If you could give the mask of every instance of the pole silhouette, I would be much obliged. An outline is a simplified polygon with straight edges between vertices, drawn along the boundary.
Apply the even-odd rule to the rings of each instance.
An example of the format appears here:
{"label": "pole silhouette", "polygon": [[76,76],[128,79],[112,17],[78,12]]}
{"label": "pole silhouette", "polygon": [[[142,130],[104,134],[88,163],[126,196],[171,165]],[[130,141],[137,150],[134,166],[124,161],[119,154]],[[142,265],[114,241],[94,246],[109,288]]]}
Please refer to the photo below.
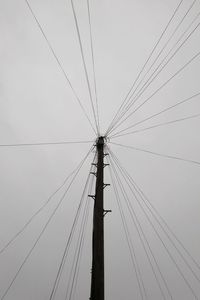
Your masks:
{"label": "pole silhouette", "polygon": [[91,289],[90,300],[104,300],[104,216],[106,212],[104,210],[103,197],[104,192],[103,191],[105,186],[104,181],[104,149],[105,144],[104,137],[99,137],[96,144],[97,152],[97,162],[96,166],[97,170],[96,174],[96,181],[95,196],[91,196],[94,198],[93,227],[93,231],[92,250],[93,254],[92,255],[92,272],[91,285]]}

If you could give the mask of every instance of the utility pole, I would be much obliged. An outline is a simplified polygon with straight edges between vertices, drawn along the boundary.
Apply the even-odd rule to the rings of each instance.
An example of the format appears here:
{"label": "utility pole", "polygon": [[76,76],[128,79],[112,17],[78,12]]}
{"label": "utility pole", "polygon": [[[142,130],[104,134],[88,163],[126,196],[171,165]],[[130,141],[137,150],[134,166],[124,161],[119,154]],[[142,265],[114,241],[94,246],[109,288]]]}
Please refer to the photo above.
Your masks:
{"label": "utility pole", "polygon": [[98,171],[95,173],[96,177],[96,183],[95,196],[91,196],[94,198],[93,227],[93,231],[92,252],[92,270],[91,289],[90,300],[104,300],[104,216],[108,211],[104,211],[103,199],[104,189],[107,184],[104,184],[104,167],[108,164],[104,164],[104,156],[106,155],[104,152],[105,138],[101,136],[97,140],[96,144],[97,152],[97,158],[98,158],[96,166]]}

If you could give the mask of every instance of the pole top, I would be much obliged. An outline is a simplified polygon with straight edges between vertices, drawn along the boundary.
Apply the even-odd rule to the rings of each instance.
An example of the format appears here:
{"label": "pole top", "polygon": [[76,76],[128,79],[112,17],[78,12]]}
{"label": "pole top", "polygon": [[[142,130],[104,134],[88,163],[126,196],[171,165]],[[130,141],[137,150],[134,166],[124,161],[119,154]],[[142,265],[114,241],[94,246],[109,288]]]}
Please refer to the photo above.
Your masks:
{"label": "pole top", "polygon": [[96,145],[97,147],[101,147],[104,146],[105,142],[105,136],[99,136],[96,141]]}

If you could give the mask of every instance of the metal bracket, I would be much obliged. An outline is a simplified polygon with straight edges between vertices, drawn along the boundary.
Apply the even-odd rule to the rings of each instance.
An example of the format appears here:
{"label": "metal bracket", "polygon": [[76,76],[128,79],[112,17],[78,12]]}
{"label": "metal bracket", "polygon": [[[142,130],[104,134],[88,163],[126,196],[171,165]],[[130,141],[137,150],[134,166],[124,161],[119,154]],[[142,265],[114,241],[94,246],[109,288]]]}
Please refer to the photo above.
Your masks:
{"label": "metal bracket", "polygon": [[88,195],[88,197],[93,198],[95,201],[95,195]]}
{"label": "metal bracket", "polygon": [[103,156],[105,157],[109,155],[108,153],[104,153]]}
{"label": "metal bracket", "polygon": [[110,186],[110,184],[104,184],[103,187],[103,189],[108,186]]}
{"label": "metal bracket", "polygon": [[104,210],[103,213],[104,218],[107,213],[111,213],[113,211],[111,210]]}
{"label": "metal bracket", "polygon": [[109,165],[110,164],[106,163],[102,166],[104,167],[109,166]]}
{"label": "metal bracket", "polygon": [[94,172],[90,172],[90,174],[91,174],[95,176],[96,176],[98,175]]}
{"label": "metal bracket", "polygon": [[97,163],[92,163],[91,165],[95,166],[96,167],[97,167]]}

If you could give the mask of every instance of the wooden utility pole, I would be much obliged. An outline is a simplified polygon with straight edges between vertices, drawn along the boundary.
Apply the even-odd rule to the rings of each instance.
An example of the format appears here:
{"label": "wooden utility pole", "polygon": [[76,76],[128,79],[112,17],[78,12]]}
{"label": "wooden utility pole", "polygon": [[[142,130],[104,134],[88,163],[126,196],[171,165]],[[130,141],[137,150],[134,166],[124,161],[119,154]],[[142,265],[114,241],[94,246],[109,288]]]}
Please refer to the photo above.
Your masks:
{"label": "wooden utility pole", "polygon": [[93,230],[92,253],[93,251],[92,260],[92,270],[91,289],[90,300],[104,300],[104,216],[106,212],[103,206],[103,197],[105,184],[104,183],[104,155],[105,157],[104,150],[104,146],[105,144],[104,137],[99,137],[96,144],[97,152],[97,156],[98,158],[96,168],[97,166],[96,179],[96,187],[94,199],[93,225]]}

